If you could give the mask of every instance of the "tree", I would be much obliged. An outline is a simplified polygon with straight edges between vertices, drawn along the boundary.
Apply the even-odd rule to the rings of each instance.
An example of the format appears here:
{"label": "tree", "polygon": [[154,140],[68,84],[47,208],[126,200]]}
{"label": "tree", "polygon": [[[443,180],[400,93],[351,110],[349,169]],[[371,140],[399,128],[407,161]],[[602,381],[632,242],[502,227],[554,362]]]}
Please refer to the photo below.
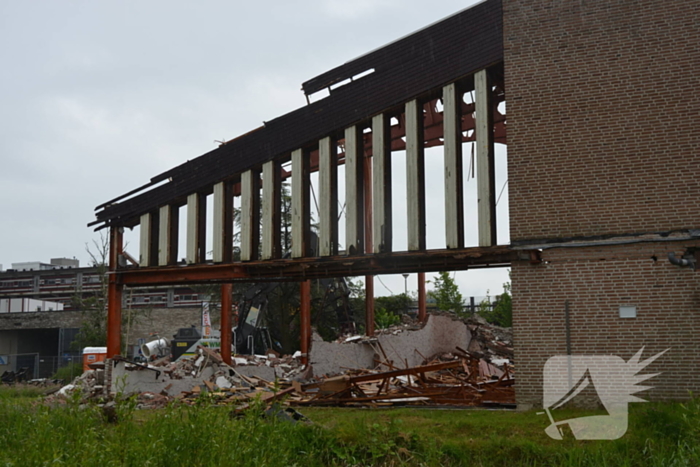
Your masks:
{"label": "tree", "polygon": [[487,298],[479,304],[479,313],[487,322],[503,327],[512,327],[512,309],[511,282],[503,283],[503,293],[495,297],[495,301],[492,303],[487,290]]}
{"label": "tree", "polygon": [[108,281],[107,276],[109,249],[109,238],[101,233],[99,241],[94,239],[92,247],[86,244],[86,250],[90,258],[90,266],[95,268],[99,279],[99,286],[95,291],[88,295],[79,290],[73,298],[73,306],[81,311],[82,317],[80,329],[70,346],[72,350],[80,350],[87,346],[105,346],[107,339],[106,327],[107,313],[107,295]]}
{"label": "tree", "polygon": [[428,281],[434,285],[434,289],[428,292],[428,296],[436,301],[438,309],[445,311],[449,311],[451,310],[457,313],[462,313],[463,298],[456,283],[455,282],[448,272],[440,272],[438,276],[434,276],[432,281]]}

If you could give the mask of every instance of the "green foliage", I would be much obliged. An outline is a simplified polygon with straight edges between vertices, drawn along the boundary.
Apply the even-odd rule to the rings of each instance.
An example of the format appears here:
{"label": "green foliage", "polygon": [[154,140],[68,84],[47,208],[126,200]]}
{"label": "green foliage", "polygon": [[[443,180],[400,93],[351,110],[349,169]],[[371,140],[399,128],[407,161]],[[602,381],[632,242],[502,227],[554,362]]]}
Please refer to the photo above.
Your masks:
{"label": "green foliage", "polygon": [[494,305],[491,304],[491,297],[489,296],[487,290],[487,298],[479,304],[479,313],[487,322],[503,327],[512,327],[512,307],[511,286],[510,282],[503,284],[504,290],[502,294],[496,296]]}
{"label": "green foliage", "polygon": [[76,376],[82,375],[83,371],[83,367],[82,362],[72,362],[67,365],[58,369],[51,379],[58,379],[62,380],[67,383],[71,382]]}
{"label": "green foliage", "polygon": [[381,308],[387,312],[396,315],[400,315],[407,312],[412,302],[411,296],[403,293],[398,295],[384,296],[375,298],[375,309]]}
{"label": "green foliage", "polygon": [[384,309],[375,307],[375,326],[379,329],[384,329],[394,325],[398,325],[401,321],[401,317]]}
{"label": "green foliage", "polygon": [[436,301],[439,310],[448,311],[453,311],[461,314],[463,305],[463,298],[456,283],[448,272],[440,272],[438,276],[434,276],[432,281],[427,281],[432,283],[435,289],[428,291],[428,296]]}
{"label": "green foliage", "polygon": [[375,298],[375,326],[380,329],[384,329],[399,324],[401,321],[401,315],[407,311],[412,301],[411,297],[405,294],[400,294],[398,295],[384,296]]}

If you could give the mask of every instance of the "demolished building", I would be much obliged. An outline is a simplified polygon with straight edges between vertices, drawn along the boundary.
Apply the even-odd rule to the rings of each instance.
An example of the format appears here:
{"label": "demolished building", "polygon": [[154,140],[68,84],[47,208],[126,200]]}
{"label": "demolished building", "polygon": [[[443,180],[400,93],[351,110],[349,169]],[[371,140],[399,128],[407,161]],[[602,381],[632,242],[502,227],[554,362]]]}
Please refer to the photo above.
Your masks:
{"label": "demolished building", "polygon": [[[681,399],[700,388],[700,376],[694,371],[700,355],[694,336],[700,324],[697,265],[700,243],[697,199],[700,185],[694,175],[700,165],[697,79],[700,12],[695,1],[542,2],[538,0],[488,0],[303,83],[306,96],[327,88],[331,94],[153,178],[145,186],[98,206],[95,227],[110,229],[111,249],[109,354],[118,354],[121,297],[124,287],[211,282],[222,283],[222,328],[230,328],[230,282],[280,280],[301,282],[301,344],[305,359],[310,354],[309,278],[367,275],[367,333],[373,336],[372,275],[511,266],[516,356],[518,362],[517,399],[522,406],[543,404],[543,366],[555,355],[616,355],[628,361],[643,346],[650,356],[669,349],[649,370],[664,372],[647,395],[653,399]],[[444,147],[445,240],[441,249],[426,248],[425,231],[425,147]],[[406,151],[408,251],[393,251],[392,215],[392,179],[391,152]],[[495,224],[494,144],[508,144],[510,244],[498,244]],[[478,218],[464,222],[462,144],[475,143]],[[279,200],[282,180],[292,180],[292,249],[287,259],[281,250]],[[309,172],[319,171],[320,201],[319,250],[310,254]],[[122,229],[140,226],[139,267],[121,267]],[[345,250],[338,249],[338,169],[345,164]],[[178,212],[185,205],[187,213],[187,265],[176,264]],[[243,208],[240,259],[231,252],[233,198]],[[213,200],[214,252],[210,261],[205,252],[206,200]],[[465,227],[478,229],[478,245],[465,245]],[[222,344],[224,361],[231,362],[225,340]]]}

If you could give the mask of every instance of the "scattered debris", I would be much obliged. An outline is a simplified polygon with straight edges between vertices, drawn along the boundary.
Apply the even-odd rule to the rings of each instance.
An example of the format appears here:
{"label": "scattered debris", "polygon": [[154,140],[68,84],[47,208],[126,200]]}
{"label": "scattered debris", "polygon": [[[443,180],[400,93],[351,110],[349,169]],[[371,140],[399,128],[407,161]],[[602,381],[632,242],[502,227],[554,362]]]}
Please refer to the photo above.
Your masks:
{"label": "scattered debris", "polygon": [[[477,316],[468,320],[464,347],[456,346],[450,351],[440,351],[426,359],[417,348],[413,349],[411,365],[408,358],[388,358],[380,338],[351,335],[338,340],[344,347],[372,349],[374,368],[339,368],[337,374],[312,377],[311,368],[302,364],[298,352],[291,356],[281,356],[273,351],[263,355],[237,355],[232,358],[232,365],[225,364],[217,350],[198,345],[194,356],[171,361],[170,357],[163,357],[146,364],[127,361],[121,358],[109,360],[99,368],[89,370],[47,398],[52,402],[78,397],[82,402],[98,401],[105,410],[105,415],[109,420],[109,404],[117,395],[134,397],[138,408],[159,408],[175,402],[190,405],[198,404],[204,396],[208,405],[232,405],[234,414],[245,411],[256,399],[268,405],[267,415],[297,421],[304,418],[288,406],[384,406],[405,405],[438,406],[442,405],[511,407],[515,405],[512,337],[510,330],[490,325]],[[423,329],[419,323],[407,323],[383,331],[385,335],[393,336],[405,332]],[[438,322],[432,325],[444,329],[445,323]],[[264,373],[271,377],[260,377]]]}

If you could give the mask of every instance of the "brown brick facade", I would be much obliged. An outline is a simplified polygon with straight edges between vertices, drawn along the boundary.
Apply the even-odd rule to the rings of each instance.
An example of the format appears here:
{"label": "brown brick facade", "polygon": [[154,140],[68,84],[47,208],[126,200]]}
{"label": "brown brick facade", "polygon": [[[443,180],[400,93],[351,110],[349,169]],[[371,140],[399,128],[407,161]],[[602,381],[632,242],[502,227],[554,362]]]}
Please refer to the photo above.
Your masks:
{"label": "brown brick facade", "polygon": [[[666,2],[649,0],[572,1],[504,0],[505,75],[507,95],[511,238],[514,245],[582,238],[591,243],[612,236],[700,229],[700,11],[700,3],[694,0]],[[673,349],[650,369],[664,372],[645,394],[654,399],[687,397],[687,390],[700,391],[700,335],[700,272],[671,265],[666,257],[669,252],[683,253],[687,247],[700,247],[697,240],[674,242],[650,242],[627,245],[560,248],[543,250],[543,265],[515,264],[512,274],[519,404],[541,404],[543,364],[549,356],[565,353],[564,302],[570,300],[573,354],[615,354],[627,359],[646,344],[645,357],[669,347]],[[619,305],[637,305],[638,318],[618,318]]]}

